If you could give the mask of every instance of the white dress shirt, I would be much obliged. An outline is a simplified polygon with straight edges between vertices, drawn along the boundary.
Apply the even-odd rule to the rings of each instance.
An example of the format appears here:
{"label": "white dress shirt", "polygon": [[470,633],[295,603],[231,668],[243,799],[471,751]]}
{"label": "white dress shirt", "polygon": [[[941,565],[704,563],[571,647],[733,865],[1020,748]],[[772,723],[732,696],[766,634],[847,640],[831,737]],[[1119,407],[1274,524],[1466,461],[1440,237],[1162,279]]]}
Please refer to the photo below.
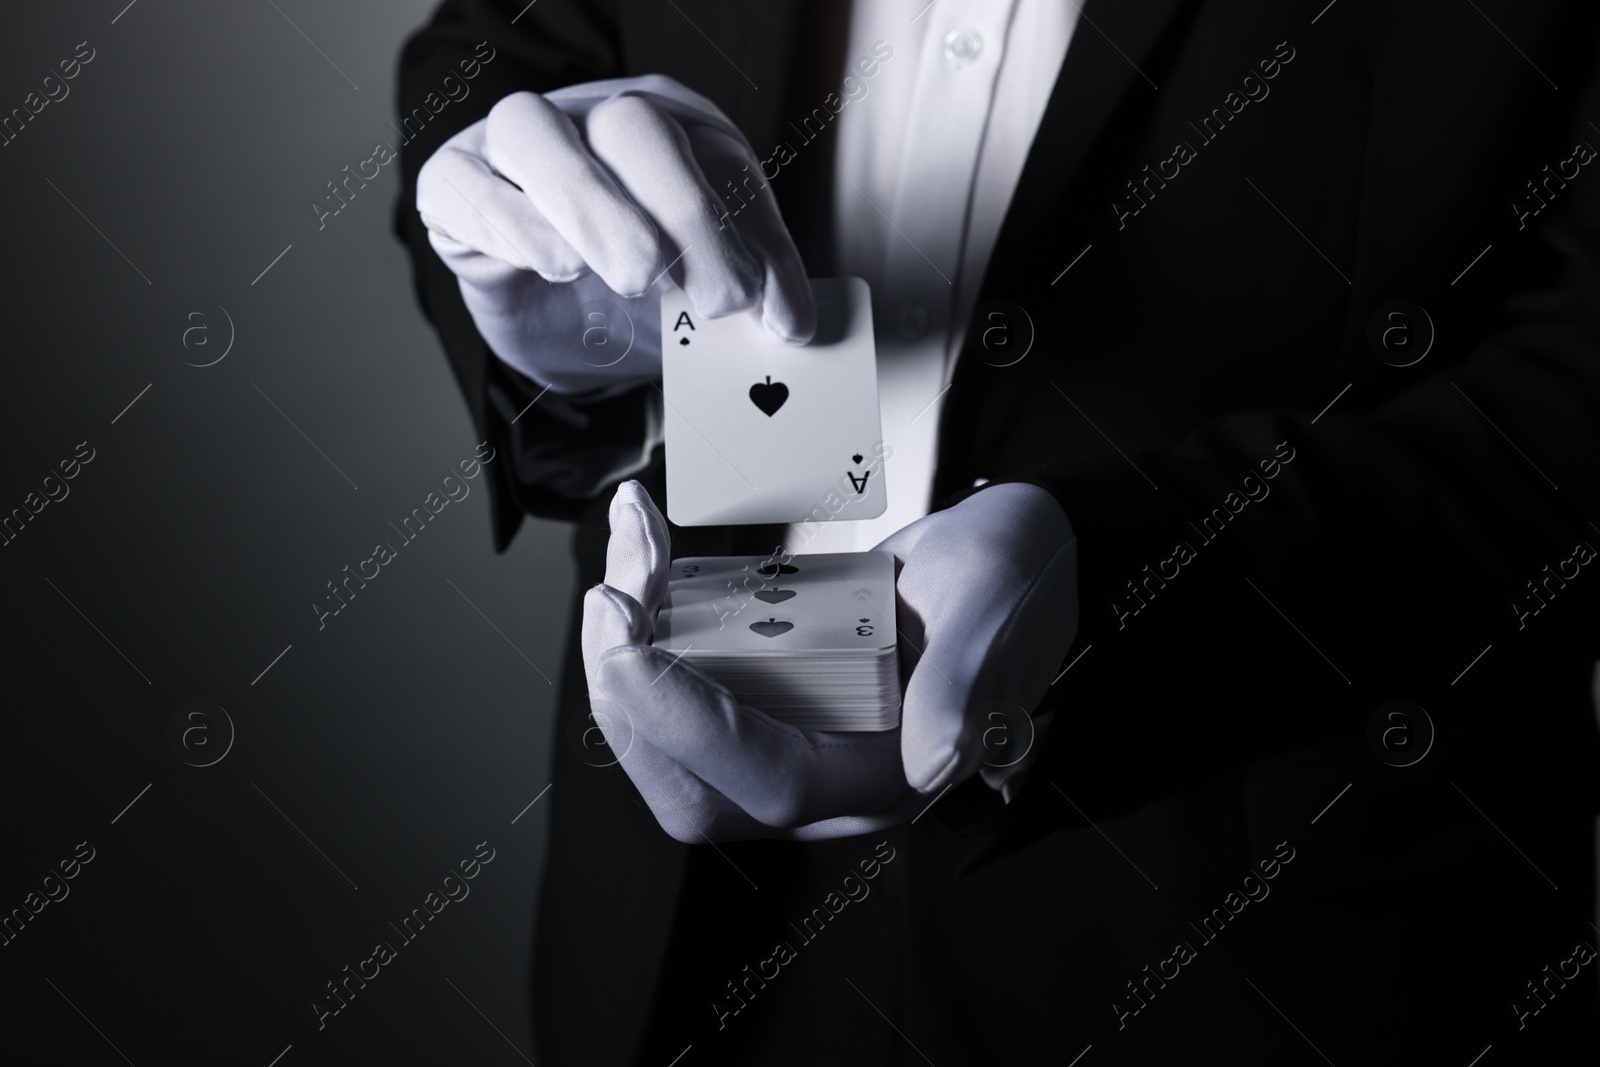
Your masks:
{"label": "white dress shirt", "polygon": [[877,519],[791,525],[786,547],[795,553],[864,551],[929,512],[940,410],[992,250],[1077,23],[1078,5],[1064,0],[875,0],[852,4],[845,70],[849,72],[881,42],[893,49],[859,98],[846,103],[835,120],[834,235],[837,273],[865,278],[872,289],[883,436],[893,452],[883,467],[889,506]]}

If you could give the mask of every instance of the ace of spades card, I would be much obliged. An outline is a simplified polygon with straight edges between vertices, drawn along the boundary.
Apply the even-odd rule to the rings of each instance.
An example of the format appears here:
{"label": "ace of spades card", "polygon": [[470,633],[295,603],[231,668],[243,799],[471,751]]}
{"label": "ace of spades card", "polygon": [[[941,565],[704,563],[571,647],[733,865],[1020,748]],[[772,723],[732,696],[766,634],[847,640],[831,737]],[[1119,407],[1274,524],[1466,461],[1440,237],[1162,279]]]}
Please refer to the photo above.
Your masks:
{"label": "ace of spades card", "polygon": [[756,311],[709,319],[696,311],[681,288],[668,291],[661,300],[667,513],[680,526],[870,519],[882,515],[887,505],[869,286],[861,278],[813,279],[819,325],[811,344],[788,345],[765,330]]}

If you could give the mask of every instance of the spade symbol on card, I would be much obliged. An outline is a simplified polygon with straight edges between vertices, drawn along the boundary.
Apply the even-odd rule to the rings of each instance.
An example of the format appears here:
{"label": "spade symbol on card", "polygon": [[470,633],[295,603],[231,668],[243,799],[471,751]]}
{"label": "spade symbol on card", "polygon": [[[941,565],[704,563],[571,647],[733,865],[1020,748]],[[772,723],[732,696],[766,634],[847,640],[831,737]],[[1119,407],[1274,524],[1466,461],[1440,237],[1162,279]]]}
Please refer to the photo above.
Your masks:
{"label": "spade symbol on card", "polygon": [[792,565],[767,561],[758,566],[756,573],[762,577],[775,577],[781,575],[798,573],[799,568]]}
{"label": "spade symbol on card", "polygon": [[769,604],[777,604],[794,597],[798,594],[791,589],[759,590],[753,595],[758,599]]}
{"label": "spade symbol on card", "polygon": [[750,400],[769,417],[773,416],[785,403],[789,395],[788,387],[781,382],[773,383],[771,377],[767,375],[765,383],[755,383],[749,390]]}
{"label": "spade symbol on card", "polygon": [[778,636],[794,628],[794,624],[790,622],[777,620],[773,618],[765,621],[759,621],[750,625],[749,629],[762,636],[770,638]]}
{"label": "spade symbol on card", "polygon": [[857,453],[852,455],[852,461],[855,465],[859,465],[862,461],[863,457],[861,454]]}

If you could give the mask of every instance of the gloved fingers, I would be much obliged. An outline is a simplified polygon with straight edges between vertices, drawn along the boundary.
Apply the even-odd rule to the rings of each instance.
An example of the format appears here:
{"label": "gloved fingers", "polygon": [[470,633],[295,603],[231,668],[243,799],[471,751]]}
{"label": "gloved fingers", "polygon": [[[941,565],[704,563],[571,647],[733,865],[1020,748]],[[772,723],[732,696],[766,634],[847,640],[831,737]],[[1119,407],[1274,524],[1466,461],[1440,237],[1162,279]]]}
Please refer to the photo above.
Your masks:
{"label": "gloved fingers", "polygon": [[626,710],[635,734],[765,826],[788,829],[855,813],[881,813],[901,802],[907,793],[901,767],[900,741],[895,733],[808,733],[780,723],[756,709],[741,706],[729,691],[668,651],[647,646],[621,645],[601,653],[590,681],[591,691]]}
{"label": "gloved fingers", "polygon": [[895,557],[897,578],[904,564],[931,526],[941,521],[942,512],[935,512],[916,520],[885,538],[876,545],[873,550],[891,552]]}
{"label": "gloved fingers", "polygon": [[659,237],[648,215],[621,190],[609,172],[588,150],[571,118],[537,93],[518,91],[495,104],[486,121],[486,157],[490,165],[521,188],[530,203],[577,252],[585,263],[619,295],[636,296],[645,293],[665,266]]}
{"label": "gloved fingers", "polygon": [[591,694],[600,693],[598,663],[604,653],[620,646],[648,646],[654,634],[656,616],[666,594],[666,576],[670,555],[670,536],[664,520],[641,484],[632,479],[619,485],[609,508],[610,537],[608,542],[606,580],[585,592],[581,634],[581,648]]}
{"label": "gloved fingers", "polygon": [[[817,311],[807,272],[780,213],[775,196],[748,146],[707,125],[694,125],[687,131],[696,159],[736,159],[747,166],[727,176],[734,179],[739,194],[728,202],[718,199],[731,214],[723,222],[737,231],[745,247],[760,262],[763,274],[761,304],[763,324],[773,334],[790,343],[803,344],[811,340],[817,328]],[[714,190],[722,177],[720,173],[708,174]]]}
{"label": "gloved fingers", "polygon": [[418,176],[417,209],[432,238],[442,235],[454,243],[521,270],[536,272],[551,281],[571,281],[589,271],[582,256],[530,203],[521,190],[493,172],[483,156],[483,121],[457,135],[425,162]]}
{"label": "gloved fingers", "polygon": [[821,840],[871,833],[905,822],[928,804],[926,798],[911,794],[900,804],[875,814],[839,816],[791,828],[776,828],[760,822],[646,740],[637,735],[629,715],[604,698],[592,700],[592,718],[601,731],[618,762],[666,834],[683,843],[696,844],[756,839]]}
{"label": "gloved fingers", "polygon": [[992,647],[994,621],[970,617],[960,628],[933,627],[906,685],[902,708],[901,749],[904,774],[910,786],[923,793],[939,790],[952,782],[962,780],[976,769],[983,755],[978,733],[988,724],[973,720],[972,710],[984,701],[977,694]]}
{"label": "gloved fingers", "polygon": [[754,308],[761,298],[763,275],[761,267],[744,246],[736,229],[719,223],[715,206],[720,202],[701,169],[678,122],[640,95],[620,95],[595,106],[587,117],[585,131],[590,151],[607,167],[623,189],[656,224],[665,245],[664,253],[672,260],[671,273],[700,314],[713,318]]}
{"label": "gloved fingers", "polygon": [[647,646],[653,623],[633,597],[601,582],[584,593],[584,609],[581,630],[581,646],[590,693],[597,693],[599,660],[608,650],[625,645]]}
{"label": "gloved fingers", "polygon": [[640,605],[650,625],[645,643],[654,635],[654,620],[665,599],[670,561],[670,535],[665,520],[642,485],[637,480],[627,480],[618,486],[609,508],[610,537],[608,543],[605,583],[633,598]]}
{"label": "gloved fingers", "polygon": [[[615,295],[600,277],[591,273],[574,281],[554,286],[533,273],[499,265],[504,275],[490,273],[493,261],[479,254],[468,264],[447,261],[460,279],[463,298],[478,330],[501,360],[559,396],[607,389],[612,396],[616,391],[661,378],[659,293],[631,299]],[[508,422],[520,416],[521,405],[502,413]],[[657,288],[671,285],[665,279]]]}
{"label": "gloved fingers", "polygon": [[[916,546],[933,525],[943,521],[938,511],[910,523],[878,543],[873,550],[890,552],[894,556],[897,640],[899,647],[899,666],[902,686],[906,685],[921,656],[926,640],[926,627],[919,605],[909,602],[901,588],[899,580]],[[880,612],[884,611],[884,605],[877,605]]]}
{"label": "gloved fingers", "polygon": [[928,516],[898,576],[897,591],[906,621],[901,627],[924,636],[907,684],[902,721],[906,779],[919,790],[938,789],[971,773],[984,758],[981,734],[989,725],[985,709],[1011,718],[1018,707],[1029,713],[1043,697],[1077,631],[1076,540],[1061,507],[1043,488],[1024,484],[1007,484],[988,489],[945,511]]}
{"label": "gloved fingers", "polygon": [[493,287],[506,284],[519,274],[530,274],[529,269],[497,258],[450,236],[442,229],[429,229],[427,238],[434,250],[459,279],[469,274],[472,284],[485,287]]}
{"label": "gloved fingers", "polygon": [[610,506],[606,580],[586,591],[581,636],[582,652],[591,691],[597,691],[597,665],[602,653],[619,646],[648,646],[654,635],[656,617],[666,594],[666,575],[670,554],[670,536],[664,520],[640,483],[631,479],[619,485]]}
{"label": "gloved fingers", "polygon": [[[983,585],[974,587],[976,595],[963,599],[957,591],[950,614],[935,623],[907,684],[902,715],[902,747],[906,779],[918,791],[929,792],[965,779],[988,757],[1003,758],[1008,766],[1021,757],[1008,749],[1020,716],[1032,714],[1056,677],[1077,633],[1079,606],[1076,591],[1076,538],[1070,536],[1016,597],[990,596]],[[994,746],[986,742],[990,729],[1000,730]]]}
{"label": "gloved fingers", "polygon": [[592,715],[617,760],[666,834],[685,844],[701,844],[709,841],[750,839],[772,836],[773,830],[757,822],[732,802],[638,735],[626,710],[605,698],[591,698]]}
{"label": "gloved fingers", "polygon": [[[441,228],[428,228],[427,239],[441,259],[453,267],[454,262],[488,257],[478,250],[450,236]],[[512,270],[520,269],[516,264],[502,263]]]}

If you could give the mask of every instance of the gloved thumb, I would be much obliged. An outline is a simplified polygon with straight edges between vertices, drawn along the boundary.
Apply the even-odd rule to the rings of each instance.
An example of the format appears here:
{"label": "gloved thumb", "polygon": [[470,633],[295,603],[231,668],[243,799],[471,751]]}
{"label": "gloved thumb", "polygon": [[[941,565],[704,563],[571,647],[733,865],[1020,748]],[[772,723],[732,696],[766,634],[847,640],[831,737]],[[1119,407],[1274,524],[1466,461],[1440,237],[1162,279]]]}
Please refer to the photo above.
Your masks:
{"label": "gloved thumb", "polygon": [[654,634],[654,620],[665,598],[670,557],[670,537],[665,520],[642,485],[635,479],[620,484],[609,508],[610,538],[608,544],[605,584],[637,601],[650,623],[647,639]]}

